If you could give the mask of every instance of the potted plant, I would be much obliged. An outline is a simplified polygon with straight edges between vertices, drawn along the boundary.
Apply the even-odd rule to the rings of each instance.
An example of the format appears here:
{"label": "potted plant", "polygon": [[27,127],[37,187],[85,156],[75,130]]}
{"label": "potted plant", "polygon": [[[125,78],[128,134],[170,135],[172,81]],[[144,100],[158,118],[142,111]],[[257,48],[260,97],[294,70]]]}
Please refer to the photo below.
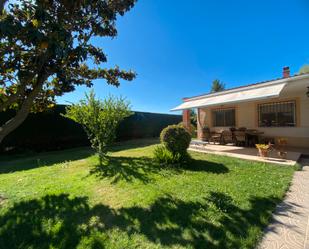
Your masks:
{"label": "potted plant", "polygon": [[259,155],[262,157],[268,157],[268,156],[271,146],[270,144],[257,144],[255,145],[259,152]]}
{"label": "potted plant", "polygon": [[287,139],[283,138],[279,138],[278,141],[278,146],[279,146],[278,150],[278,154],[280,158],[285,159],[286,159],[287,155],[286,147],[287,143]]}

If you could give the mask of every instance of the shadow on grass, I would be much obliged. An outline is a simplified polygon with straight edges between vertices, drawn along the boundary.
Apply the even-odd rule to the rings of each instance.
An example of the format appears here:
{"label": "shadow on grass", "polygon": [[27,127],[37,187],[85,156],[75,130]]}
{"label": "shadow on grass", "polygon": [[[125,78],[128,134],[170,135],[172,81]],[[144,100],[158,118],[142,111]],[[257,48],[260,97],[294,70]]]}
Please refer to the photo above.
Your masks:
{"label": "shadow on grass", "polygon": [[27,170],[44,166],[50,166],[57,163],[62,163],[62,162],[78,160],[89,157],[95,153],[90,147],[83,147],[74,149],[59,151],[40,153],[29,156],[25,156],[21,157],[21,156],[14,158],[12,155],[12,159],[0,159],[0,174],[13,172],[18,171]]}
{"label": "shadow on grass", "polygon": [[131,149],[147,147],[147,146],[154,145],[160,143],[159,139],[157,138],[146,138],[148,139],[143,139],[127,140],[129,141],[115,143],[109,150],[109,151],[113,152],[117,152],[123,150],[127,150]]}
{"label": "shadow on grass", "polygon": [[150,158],[146,158],[140,157],[142,158],[130,157],[108,157],[106,161],[93,167],[90,171],[90,174],[102,179],[108,178],[111,179],[111,183],[116,183],[123,180],[129,182],[131,182],[135,180],[139,180],[145,183],[147,183],[151,181],[152,174],[158,174],[162,173],[162,167],[158,164],[154,163]]}
{"label": "shadow on grass", "polygon": [[[96,153],[89,147],[81,147],[83,148],[68,149],[68,150],[49,152],[19,155],[6,156],[0,156],[0,174],[5,173],[9,173],[17,171],[26,170],[36,168],[43,166],[49,166],[58,163],[77,160],[86,158]],[[131,149],[136,148],[140,148],[155,144],[159,142],[158,139],[138,139],[117,143],[109,149],[112,152],[118,152],[116,151]]]}
{"label": "shadow on grass", "polygon": [[110,178],[112,183],[116,183],[123,180],[128,182],[132,182],[134,180],[138,180],[144,183],[148,183],[152,180],[153,174],[164,174],[165,176],[169,174],[175,174],[183,172],[184,170],[189,171],[200,171],[218,174],[228,173],[228,168],[222,164],[212,162],[203,160],[199,160],[191,159],[189,163],[185,165],[175,167],[162,165],[154,161],[153,159],[145,157],[109,157],[103,164],[99,164],[95,166],[90,170],[90,174],[96,176],[101,179]]}
{"label": "shadow on grass", "polygon": [[213,161],[195,159],[191,159],[189,163],[187,165],[183,165],[182,168],[186,170],[193,171],[201,171],[216,174],[221,174],[228,173],[229,171],[229,170],[224,164],[220,163],[212,162]]}
{"label": "shadow on grass", "polygon": [[[104,248],[108,240],[116,241],[119,236],[130,239],[130,236],[143,235],[146,241],[140,240],[139,244],[148,241],[170,247],[180,245],[186,248],[213,248],[217,249],[246,247],[253,248],[258,238],[259,233],[266,225],[276,204],[279,200],[270,196],[266,198],[256,197],[250,199],[250,209],[243,209],[235,205],[231,197],[221,193],[212,192],[201,201],[184,201],[168,195],[157,199],[153,204],[146,208],[138,206],[114,209],[102,204],[91,207],[86,197],[79,197],[71,198],[67,195],[54,195],[17,203],[0,216],[0,248],[31,248],[35,249],[60,248],[75,248],[80,244],[82,249],[87,239],[87,248]],[[113,229],[117,229],[117,234],[113,237],[106,235]],[[145,244],[140,244],[141,247],[146,246]]]}

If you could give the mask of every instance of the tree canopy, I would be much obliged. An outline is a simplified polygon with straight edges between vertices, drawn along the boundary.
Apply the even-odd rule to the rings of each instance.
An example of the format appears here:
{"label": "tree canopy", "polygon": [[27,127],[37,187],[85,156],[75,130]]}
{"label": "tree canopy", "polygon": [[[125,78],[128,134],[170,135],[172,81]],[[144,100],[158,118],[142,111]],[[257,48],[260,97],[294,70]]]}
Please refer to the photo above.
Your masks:
{"label": "tree canopy", "polygon": [[225,84],[219,80],[217,79],[215,79],[212,83],[211,89],[211,93],[218,92],[224,90],[225,90]]}
{"label": "tree canopy", "polygon": [[117,36],[116,21],[118,16],[122,16],[134,6],[136,0],[55,0],[51,1],[45,0],[23,0],[9,5],[7,10],[3,10],[0,20],[0,112],[12,107],[17,110],[15,117],[7,121],[0,129],[0,141],[23,122],[30,111],[41,111],[53,105],[56,97],[75,90],[75,86],[84,85],[91,88],[94,79],[105,79],[109,85],[119,86],[120,79],[131,80],[135,77],[135,72],[121,70],[116,66],[112,68],[103,68],[102,64],[108,61],[102,48],[94,45],[91,38],[96,37],[113,37]]}
{"label": "tree canopy", "polygon": [[305,65],[301,67],[299,71],[299,74],[304,74],[309,73],[309,65]]}

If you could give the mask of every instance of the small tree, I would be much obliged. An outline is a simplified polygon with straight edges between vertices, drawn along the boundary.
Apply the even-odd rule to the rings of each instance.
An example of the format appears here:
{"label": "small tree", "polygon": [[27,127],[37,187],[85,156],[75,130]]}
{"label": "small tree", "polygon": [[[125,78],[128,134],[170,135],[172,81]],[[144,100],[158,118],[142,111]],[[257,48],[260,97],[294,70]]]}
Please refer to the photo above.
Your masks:
{"label": "small tree", "polygon": [[304,74],[309,73],[309,65],[306,65],[302,66],[300,70],[299,69],[299,74]]}
{"label": "small tree", "polygon": [[100,164],[106,158],[106,154],[108,150],[108,146],[115,140],[116,136],[116,130],[120,122],[125,118],[131,115],[130,106],[129,102],[122,98],[118,98],[110,96],[102,101],[96,99],[93,91],[91,91],[89,95],[87,93],[85,99],[80,101],[78,104],[74,104],[66,108],[66,113],[64,116],[82,125],[90,141],[92,146],[97,152],[99,156]]}
{"label": "small tree", "polygon": [[225,90],[225,84],[219,80],[217,79],[216,79],[212,82],[211,93],[222,91]]}

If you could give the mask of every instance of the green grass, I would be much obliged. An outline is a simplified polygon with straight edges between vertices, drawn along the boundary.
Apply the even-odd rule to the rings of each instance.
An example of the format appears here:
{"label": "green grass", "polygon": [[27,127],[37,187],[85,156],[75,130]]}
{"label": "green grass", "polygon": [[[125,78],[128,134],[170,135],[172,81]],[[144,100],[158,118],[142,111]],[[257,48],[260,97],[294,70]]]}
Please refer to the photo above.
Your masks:
{"label": "green grass", "polygon": [[191,153],[193,160],[189,165],[183,168],[166,168],[154,163],[151,158],[155,145],[153,140],[142,140],[120,144],[112,148],[109,164],[100,166],[97,158],[88,147],[56,152],[19,156],[14,159],[4,158],[0,159],[0,248],[12,249],[17,248],[41,249],[54,248],[203,248],[254,248],[261,236],[263,229],[267,224],[276,205],[282,199],[294,172],[294,167],[282,166],[246,161],[225,157],[195,153]]}

